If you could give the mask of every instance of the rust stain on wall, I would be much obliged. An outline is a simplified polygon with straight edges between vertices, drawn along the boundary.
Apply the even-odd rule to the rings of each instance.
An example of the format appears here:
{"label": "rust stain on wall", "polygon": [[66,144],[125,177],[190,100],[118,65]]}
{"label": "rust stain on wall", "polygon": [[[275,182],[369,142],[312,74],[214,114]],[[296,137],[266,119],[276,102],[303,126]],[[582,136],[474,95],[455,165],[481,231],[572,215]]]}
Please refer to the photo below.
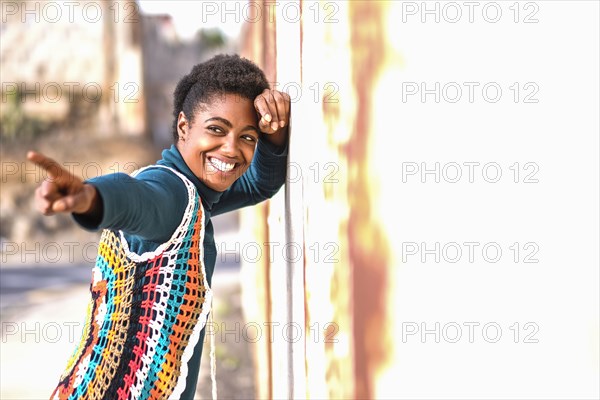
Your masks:
{"label": "rust stain on wall", "polygon": [[383,68],[385,56],[385,42],[384,19],[386,2],[353,1],[349,3],[349,23],[351,27],[352,75],[353,85],[357,95],[357,106],[354,130],[346,148],[349,169],[348,198],[350,206],[350,214],[348,224],[348,242],[352,268],[353,325],[356,391],[355,398],[374,398],[374,380],[376,371],[386,363],[386,285],[388,277],[389,253],[386,237],[381,228],[372,216],[372,210],[376,203],[370,181],[375,177],[371,175],[368,161],[369,147],[369,136],[375,134],[370,131],[372,96],[372,91],[378,75]]}
{"label": "rust stain on wall", "polygon": [[[374,398],[378,374],[388,362],[390,335],[387,331],[386,301],[390,276],[390,249],[382,226],[376,220],[376,177],[370,161],[373,139],[382,133],[372,131],[373,120],[374,88],[385,67],[386,48],[384,23],[388,2],[351,1],[339,2],[338,25],[320,26],[305,18],[313,14],[307,11],[299,32],[290,37],[276,37],[275,22],[264,18],[248,27],[242,36],[246,55],[261,66],[271,82],[276,82],[277,54],[276,41],[300,41],[302,83],[309,87],[307,96],[312,96],[316,81],[322,97],[322,120],[317,120],[319,134],[326,133],[326,141],[321,135],[315,142],[321,145],[320,150],[307,159],[308,175],[315,171],[309,167],[331,163],[339,169],[335,185],[307,181],[304,194],[317,203],[305,203],[305,242],[301,245],[305,253],[312,254],[313,246],[321,240],[335,242],[339,249],[334,264],[326,264],[321,260],[305,259],[305,285],[304,302],[304,328],[308,332],[325,317],[332,323],[313,333],[322,339],[317,346],[310,346],[314,353],[309,353],[306,341],[304,348],[307,396],[337,398]],[[267,341],[266,347],[260,345],[256,371],[261,377],[257,394],[259,398],[271,398],[285,387],[273,376],[282,376],[280,371],[272,370],[281,354]],[[267,263],[254,272],[259,277],[256,300],[265,303],[261,308],[265,318],[283,318],[281,307],[277,307],[278,298],[271,291],[276,270]],[[257,241],[269,242],[270,228],[266,223],[258,229]],[[257,218],[266,220],[270,210],[260,205],[255,211]],[[326,271],[329,281],[325,285],[317,279],[316,271]],[[311,135],[309,131],[304,144],[295,150],[309,152]],[[319,111],[306,101],[299,110]],[[329,58],[330,68],[319,68],[324,56]],[[286,57],[285,47],[279,47],[281,57]],[[337,90],[339,82],[340,93],[336,98],[331,89]],[[302,377],[296,375],[292,378],[301,383]],[[266,7],[267,1],[263,0],[258,3]],[[304,10],[306,4],[301,0],[300,5]],[[294,374],[301,373],[301,369],[295,369]],[[330,302],[325,305],[315,300]],[[325,175],[332,170],[324,169]]]}
{"label": "rust stain on wall", "polygon": [[[257,20],[261,22],[245,24],[242,33],[241,55],[255,62],[265,73],[267,80],[271,83],[276,81],[276,38],[275,23],[263,18],[257,18],[256,12],[259,8],[249,7],[251,20]],[[255,354],[256,386],[256,393],[259,398],[273,398],[273,362],[273,356],[270,344],[273,340],[271,330],[265,330],[266,339],[258,344]],[[256,277],[255,299],[262,305],[260,318],[263,323],[272,321],[272,301],[270,289],[270,263],[268,258],[262,257],[254,272]],[[254,225],[254,236],[259,243],[264,243],[264,254],[270,254],[269,241],[269,227],[267,222],[269,213],[269,202],[257,205],[253,211],[258,217],[258,223]],[[263,0],[260,5],[262,10],[266,5]]]}

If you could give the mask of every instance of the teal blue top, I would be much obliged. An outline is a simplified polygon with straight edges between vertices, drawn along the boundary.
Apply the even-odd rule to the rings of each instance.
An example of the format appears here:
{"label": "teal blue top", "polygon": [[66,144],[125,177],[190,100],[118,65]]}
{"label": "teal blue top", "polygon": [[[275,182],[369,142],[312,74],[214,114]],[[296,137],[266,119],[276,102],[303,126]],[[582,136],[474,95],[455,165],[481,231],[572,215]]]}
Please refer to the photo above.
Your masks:
{"label": "teal blue top", "polygon": [[[86,219],[80,215],[73,215],[76,222],[86,230],[96,231],[101,229],[122,230],[132,252],[139,254],[155,250],[159,245],[169,240],[181,222],[188,202],[188,192],[182,180],[169,170],[162,168],[149,168],[132,177],[124,173],[109,174],[85,181],[95,186],[101,199],[102,211],[97,220]],[[204,254],[204,262],[208,281],[211,286],[217,256],[212,223],[210,217],[262,202],[276,194],[284,183],[286,175],[287,146],[278,147],[261,138],[258,143],[252,163],[248,169],[230,188],[223,192],[214,191],[202,183],[191,171],[174,145],[162,152],[162,157],[156,164],[171,167],[186,176],[195,186],[202,201],[205,213]],[[189,365],[197,368],[189,370],[185,389],[181,399],[193,399],[198,375],[205,331],[203,330]]]}

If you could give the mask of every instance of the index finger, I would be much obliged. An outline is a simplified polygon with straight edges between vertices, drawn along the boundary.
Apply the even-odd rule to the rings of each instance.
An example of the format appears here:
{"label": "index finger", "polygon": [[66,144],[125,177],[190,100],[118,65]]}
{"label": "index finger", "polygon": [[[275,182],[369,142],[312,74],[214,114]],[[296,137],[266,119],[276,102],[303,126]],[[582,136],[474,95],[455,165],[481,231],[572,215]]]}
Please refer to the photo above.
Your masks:
{"label": "index finger", "polygon": [[71,174],[65,169],[57,162],[51,158],[46,156],[41,153],[33,151],[29,151],[27,154],[27,159],[32,162],[46,171],[51,179],[57,183],[61,183],[63,179],[67,179]]}

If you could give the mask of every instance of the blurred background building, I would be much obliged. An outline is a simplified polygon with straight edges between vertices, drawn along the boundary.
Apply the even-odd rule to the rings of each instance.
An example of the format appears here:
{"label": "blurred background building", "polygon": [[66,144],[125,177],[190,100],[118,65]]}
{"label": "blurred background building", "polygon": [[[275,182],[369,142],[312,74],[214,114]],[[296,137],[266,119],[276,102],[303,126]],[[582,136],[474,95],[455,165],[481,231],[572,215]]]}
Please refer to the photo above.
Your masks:
{"label": "blurred background building", "polygon": [[[25,160],[27,149],[37,149],[61,162],[65,167],[85,178],[116,172],[129,172],[155,162],[163,149],[172,143],[172,94],[179,79],[195,65],[219,53],[238,52],[237,39],[214,26],[198,24],[186,35],[182,35],[164,3],[157,11],[146,12],[136,1],[93,1],[71,2],[39,1],[3,1],[1,5],[0,40],[0,62],[1,90],[0,124],[2,179],[0,195],[0,316],[2,323],[0,398],[46,398],[50,393],[76,344],[86,310],[85,306],[98,235],[76,228],[69,216],[44,217],[33,208],[33,192],[46,176]],[[224,387],[225,396],[253,397],[252,363],[247,342],[219,343],[218,357],[223,379],[238,369],[245,369],[244,377]],[[241,321],[239,273],[240,262],[233,257],[218,264],[223,275],[214,289],[229,300],[216,311],[229,325]],[[237,212],[215,219],[215,224],[226,238],[234,238],[239,225]],[[39,363],[39,354],[45,354],[50,362]],[[211,393],[205,381],[198,388],[204,388],[206,396]],[[29,384],[32,374],[37,377],[36,385]],[[203,370],[203,380],[208,381],[207,371]]]}

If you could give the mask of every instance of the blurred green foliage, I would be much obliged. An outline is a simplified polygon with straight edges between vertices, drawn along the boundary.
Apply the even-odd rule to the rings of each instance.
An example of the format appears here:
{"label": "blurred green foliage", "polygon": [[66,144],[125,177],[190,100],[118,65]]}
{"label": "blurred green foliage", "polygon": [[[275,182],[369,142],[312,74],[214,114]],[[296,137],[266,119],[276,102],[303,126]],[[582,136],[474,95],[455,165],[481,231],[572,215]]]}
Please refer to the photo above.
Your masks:
{"label": "blurred green foliage", "polygon": [[214,48],[223,46],[226,42],[226,38],[223,33],[219,28],[211,28],[209,29],[202,29],[198,31],[198,37],[203,45],[210,49],[210,48]]}
{"label": "blurred green foliage", "polygon": [[2,109],[0,112],[0,137],[4,140],[27,139],[31,139],[37,137],[41,134],[50,130],[54,124],[53,122],[30,116],[25,113],[23,107],[23,95],[18,91],[11,93],[2,93]]}

